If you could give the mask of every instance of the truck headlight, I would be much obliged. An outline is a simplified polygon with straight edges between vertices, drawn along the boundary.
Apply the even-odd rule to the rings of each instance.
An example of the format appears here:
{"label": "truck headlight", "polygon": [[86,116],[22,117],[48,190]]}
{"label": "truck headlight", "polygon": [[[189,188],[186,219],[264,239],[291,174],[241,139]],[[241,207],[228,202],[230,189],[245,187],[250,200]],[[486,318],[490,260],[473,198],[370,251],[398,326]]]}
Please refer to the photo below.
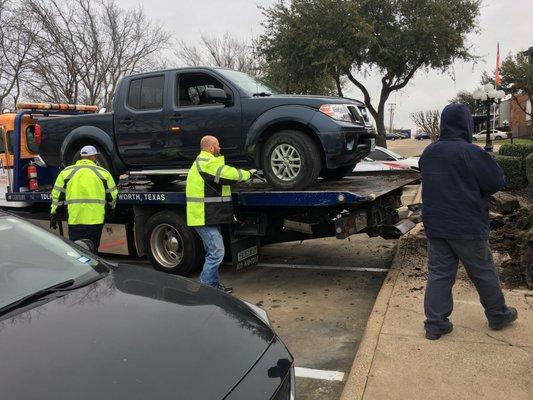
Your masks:
{"label": "truck headlight", "polygon": [[254,313],[258,317],[269,326],[271,326],[271,322],[270,321],[267,312],[261,308],[256,305],[244,300],[242,300]]}
{"label": "truck headlight", "polygon": [[347,106],[342,104],[323,104],[318,110],[323,113],[336,120],[347,122],[351,122],[351,123],[355,122],[354,118],[351,112]]}

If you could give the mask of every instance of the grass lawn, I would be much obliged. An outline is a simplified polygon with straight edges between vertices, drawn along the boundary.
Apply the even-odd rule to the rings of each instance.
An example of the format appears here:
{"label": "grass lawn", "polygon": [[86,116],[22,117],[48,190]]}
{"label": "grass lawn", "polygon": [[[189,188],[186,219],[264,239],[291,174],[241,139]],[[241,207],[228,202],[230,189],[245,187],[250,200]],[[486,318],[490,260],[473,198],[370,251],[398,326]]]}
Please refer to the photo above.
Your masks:
{"label": "grass lawn", "polygon": [[[533,140],[525,138],[514,138],[513,141],[514,144],[533,144]],[[493,143],[497,143],[501,144],[506,143],[511,143],[511,140],[509,139],[504,139],[506,140],[497,141],[493,141]]]}

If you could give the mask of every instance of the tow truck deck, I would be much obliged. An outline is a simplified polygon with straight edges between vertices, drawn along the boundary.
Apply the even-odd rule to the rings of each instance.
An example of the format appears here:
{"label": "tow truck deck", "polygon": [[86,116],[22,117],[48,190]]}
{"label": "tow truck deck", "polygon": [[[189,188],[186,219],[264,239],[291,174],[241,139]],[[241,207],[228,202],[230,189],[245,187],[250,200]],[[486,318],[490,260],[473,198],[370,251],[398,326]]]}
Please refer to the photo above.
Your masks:
{"label": "tow truck deck", "polygon": [[[233,187],[233,199],[237,223],[224,230],[223,234],[231,252],[231,260],[237,270],[258,263],[261,244],[335,236],[341,240],[353,234],[360,233],[392,239],[401,236],[415,225],[409,220],[399,221],[396,210],[399,206],[403,187],[417,182],[420,176],[415,171],[351,176],[335,182],[320,181],[314,186],[304,191],[289,192],[272,190],[267,184],[258,181]],[[151,184],[147,181],[127,179],[119,183],[119,192],[116,215],[111,222],[124,225],[130,252],[140,256],[147,255],[156,269],[188,275],[202,264],[201,245],[185,221],[185,185],[183,181],[161,187]],[[29,205],[22,209],[30,218],[32,212],[47,211],[51,198],[48,188],[38,191],[26,191],[6,194],[6,201]],[[189,257],[194,259],[186,263],[187,267],[179,266]],[[184,251],[187,246],[195,248],[190,252]]]}

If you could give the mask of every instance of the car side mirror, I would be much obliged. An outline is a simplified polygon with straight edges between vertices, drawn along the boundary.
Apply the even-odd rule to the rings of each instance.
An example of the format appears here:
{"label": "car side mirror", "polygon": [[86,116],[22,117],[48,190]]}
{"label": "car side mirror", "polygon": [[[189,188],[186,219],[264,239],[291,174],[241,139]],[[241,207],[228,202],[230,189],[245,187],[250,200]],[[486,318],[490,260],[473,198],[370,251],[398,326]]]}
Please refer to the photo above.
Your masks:
{"label": "car side mirror", "polygon": [[231,102],[231,98],[228,95],[223,89],[217,88],[206,88],[204,93],[205,99],[209,102],[214,103],[218,103],[227,104]]}

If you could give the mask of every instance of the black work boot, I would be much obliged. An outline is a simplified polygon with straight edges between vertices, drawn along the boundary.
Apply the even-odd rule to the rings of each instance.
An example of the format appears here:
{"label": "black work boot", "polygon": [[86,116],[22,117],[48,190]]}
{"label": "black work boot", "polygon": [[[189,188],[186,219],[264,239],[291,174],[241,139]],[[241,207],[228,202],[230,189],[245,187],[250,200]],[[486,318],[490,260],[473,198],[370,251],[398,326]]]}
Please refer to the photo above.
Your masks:
{"label": "black work boot", "polygon": [[453,324],[451,323],[450,322],[449,326],[443,329],[439,332],[438,333],[434,333],[426,331],[425,337],[429,340],[438,340],[443,335],[451,333],[453,330]]}
{"label": "black work boot", "polygon": [[231,287],[227,287],[219,283],[216,288],[224,292],[229,294],[233,292],[233,288]]}
{"label": "black work boot", "polygon": [[516,308],[512,307],[509,307],[509,311],[508,315],[498,322],[489,322],[489,328],[492,330],[500,330],[505,327],[509,325],[517,319],[517,312]]}

